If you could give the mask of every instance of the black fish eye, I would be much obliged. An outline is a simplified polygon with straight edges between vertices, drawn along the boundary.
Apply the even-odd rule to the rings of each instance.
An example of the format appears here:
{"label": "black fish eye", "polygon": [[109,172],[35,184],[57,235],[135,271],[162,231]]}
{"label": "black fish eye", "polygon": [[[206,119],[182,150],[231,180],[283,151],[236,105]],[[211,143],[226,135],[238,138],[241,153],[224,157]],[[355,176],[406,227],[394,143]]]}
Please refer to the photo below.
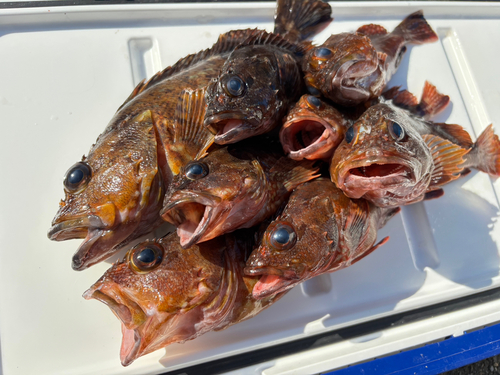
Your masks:
{"label": "black fish eye", "polygon": [[272,247],[279,250],[287,250],[294,246],[296,239],[296,233],[294,229],[290,224],[286,223],[278,223],[271,231],[269,241]]}
{"label": "black fish eye", "polygon": [[389,126],[389,131],[392,137],[397,141],[401,141],[405,137],[405,133],[404,130],[398,123],[394,122],[390,125]]}
{"label": "black fish eye", "polygon": [[68,170],[65,176],[64,181],[64,185],[66,189],[70,192],[76,192],[87,184],[90,179],[91,175],[91,171],[90,167],[87,163],[83,162],[78,162]]}
{"label": "black fish eye", "polygon": [[319,90],[312,86],[308,85],[307,84],[306,88],[308,92],[312,95],[317,96],[315,95],[319,95],[322,93]]}
{"label": "black fish eye", "polygon": [[323,59],[327,59],[328,58],[332,55],[332,51],[330,49],[323,47],[319,47],[321,48],[317,48],[314,52],[314,55],[319,58]]}
{"label": "black fish eye", "polygon": [[185,167],[185,171],[184,173],[187,178],[193,180],[197,180],[202,178],[206,176],[209,172],[208,167],[205,163],[199,162],[192,162]]}
{"label": "black fish eye", "polygon": [[134,270],[141,272],[146,272],[150,271],[158,266],[162,262],[163,256],[163,250],[158,246],[151,244],[149,244],[144,246],[144,245],[132,250],[132,254],[129,260]]}
{"label": "black fish eye", "polygon": [[345,140],[347,143],[351,143],[354,138],[355,133],[354,128],[353,126],[352,126],[348,128],[345,134]]}
{"label": "black fish eye", "polygon": [[242,96],[245,90],[246,86],[244,82],[239,76],[235,75],[230,75],[232,76],[227,76],[224,80],[222,84],[224,89],[229,96],[234,97]]}
{"label": "black fish eye", "polygon": [[322,103],[320,99],[314,96],[310,95],[306,97],[307,103],[313,108],[319,109],[321,107]]}

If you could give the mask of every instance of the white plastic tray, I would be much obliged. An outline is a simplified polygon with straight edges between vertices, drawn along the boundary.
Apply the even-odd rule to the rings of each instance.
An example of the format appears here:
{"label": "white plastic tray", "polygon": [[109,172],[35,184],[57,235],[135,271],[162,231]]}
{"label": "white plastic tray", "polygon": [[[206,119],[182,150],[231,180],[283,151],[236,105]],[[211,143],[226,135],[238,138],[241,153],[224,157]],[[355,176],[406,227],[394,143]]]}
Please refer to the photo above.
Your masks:
{"label": "white plastic tray", "polygon": [[[1,118],[0,159],[2,175],[0,217],[0,344],[3,374],[156,374],[354,324],[475,293],[500,286],[500,230],[498,222],[500,184],[492,182],[488,176],[476,172],[447,186],[444,198],[405,208],[378,236],[391,235],[389,243],[350,268],[311,280],[292,291],[279,302],[253,319],[220,332],[210,333],[185,344],[175,344],[139,359],[125,369],[119,362],[120,323],[103,303],[85,300],[80,296],[110,266],[103,263],[81,273],[71,270],[71,258],[78,245],[76,240],[57,243],[48,240],[46,234],[63,193],[62,178],[65,171],[85,154],[138,81],[188,54],[210,46],[220,33],[236,28],[257,27],[271,30],[275,3],[134,5],[62,7],[0,10],[0,114]],[[419,96],[426,78],[451,97],[452,106],[437,120],[460,124],[476,136],[492,121],[500,134],[500,75],[497,67],[500,60],[500,47],[495,39],[500,33],[500,6],[493,3],[378,2],[374,3],[332,3],[335,20],[316,40],[323,41],[329,34],[355,29],[364,23],[377,22],[391,29],[410,12],[421,9],[440,36],[439,42],[410,49],[391,84],[400,84]],[[382,354],[403,348],[401,342],[384,347]],[[479,323],[487,324],[494,314]],[[329,363],[330,368],[346,363]]]}

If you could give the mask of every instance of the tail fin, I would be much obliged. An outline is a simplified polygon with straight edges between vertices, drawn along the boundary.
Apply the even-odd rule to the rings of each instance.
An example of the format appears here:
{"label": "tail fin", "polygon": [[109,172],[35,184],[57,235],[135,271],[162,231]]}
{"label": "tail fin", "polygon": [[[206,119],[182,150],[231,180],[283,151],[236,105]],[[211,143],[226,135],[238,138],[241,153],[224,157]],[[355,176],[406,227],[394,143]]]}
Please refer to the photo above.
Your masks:
{"label": "tail fin", "polygon": [[327,3],[320,0],[278,0],[275,18],[275,24],[274,33],[279,34],[288,40],[294,43],[300,42],[321,32],[333,20],[331,16],[331,6]]}
{"label": "tail fin", "polygon": [[496,176],[500,176],[500,141],[498,136],[494,133],[492,124],[490,124],[481,134],[473,145],[466,157],[466,167],[471,166],[491,175]]}
{"label": "tail fin", "polygon": [[205,156],[207,150],[214,141],[214,136],[204,127],[203,122],[206,109],[205,96],[205,89],[194,90],[186,89],[182,91],[178,102],[174,116],[173,129],[173,138],[170,144],[165,145],[167,157],[167,161],[174,175],[179,174],[181,167],[190,161],[199,159]]}
{"label": "tail fin", "polygon": [[414,44],[422,44],[434,42],[438,40],[438,36],[432,29],[425,19],[423,15],[423,11],[420,10],[411,14],[402,21],[396,28],[393,33],[404,35],[403,36],[407,43]]}

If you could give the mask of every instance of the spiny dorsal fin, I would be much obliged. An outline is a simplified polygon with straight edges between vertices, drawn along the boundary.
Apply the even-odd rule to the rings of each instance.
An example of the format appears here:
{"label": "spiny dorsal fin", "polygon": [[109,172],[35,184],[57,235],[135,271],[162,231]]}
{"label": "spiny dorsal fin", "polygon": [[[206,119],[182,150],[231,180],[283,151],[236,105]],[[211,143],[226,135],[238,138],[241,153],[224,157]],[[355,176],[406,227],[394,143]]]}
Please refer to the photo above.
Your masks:
{"label": "spiny dorsal fin", "polygon": [[219,54],[229,53],[233,51],[237,46],[259,30],[253,29],[246,29],[242,30],[233,30],[220,35],[216,43],[211,48],[203,50],[197,53],[189,55],[179,60],[173,65],[168,67],[152,76],[147,82],[144,80],[139,83],[124,103],[119,108],[119,110],[132,99],[147,89],[153,86],[157,83],[174,75],[179,72],[184,70],[202,61]]}
{"label": "spiny dorsal fin", "polygon": [[278,0],[275,18],[274,34],[279,34],[288,40],[295,42],[299,42],[315,35],[327,27],[332,20],[331,13],[331,6],[327,3],[321,0]]}
{"label": "spiny dorsal fin", "polygon": [[303,56],[305,54],[307,47],[304,45],[298,44],[294,44],[288,41],[278,34],[270,33],[264,30],[258,30],[250,36],[238,46],[235,50],[243,48],[248,46],[267,45],[277,47],[285,50],[299,57]]}
{"label": "spiny dorsal fin", "polygon": [[434,85],[426,81],[424,85],[424,88],[420,103],[418,105],[417,109],[421,116],[431,116],[435,115],[440,112],[446,108],[450,101],[449,96],[439,93]]}
{"label": "spiny dorsal fin", "polygon": [[426,143],[432,155],[435,167],[432,173],[428,191],[434,190],[446,183],[458,179],[463,169],[464,157],[467,154],[468,150],[438,136],[428,134],[421,136]]}
{"label": "spiny dorsal fin", "polygon": [[437,123],[433,122],[428,123],[436,127],[437,132],[444,132],[447,136],[447,138],[453,138],[450,140],[459,145],[461,148],[471,148],[473,144],[472,140],[469,133],[461,126],[456,124]]}
{"label": "spiny dorsal fin", "polygon": [[182,91],[175,111],[173,125],[173,140],[165,145],[168,163],[171,170],[174,175],[178,174],[181,168],[190,161],[200,159],[206,155],[206,150],[213,144],[214,136],[203,126],[203,121],[206,109],[205,96],[205,88],[194,90],[186,89]]}
{"label": "spiny dorsal fin", "polygon": [[364,25],[358,28],[356,32],[361,33],[367,36],[377,36],[384,35],[388,34],[388,32],[383,26],[374,24],[367,24],[369,25]]}

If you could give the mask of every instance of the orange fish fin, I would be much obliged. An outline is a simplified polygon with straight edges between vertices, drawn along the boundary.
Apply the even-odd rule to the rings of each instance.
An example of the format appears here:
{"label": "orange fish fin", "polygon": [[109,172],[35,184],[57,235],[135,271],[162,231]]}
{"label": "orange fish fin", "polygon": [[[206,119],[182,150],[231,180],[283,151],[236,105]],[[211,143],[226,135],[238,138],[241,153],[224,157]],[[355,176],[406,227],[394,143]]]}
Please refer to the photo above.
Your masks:
{"label": "orange fish fin", "polygon": [[446,108],[450,101],[449,96],[439,93],[434,85],[433,85],[427,81],[425,81],[423,92],[420,103],[418,105],[418,110],[422,116],[432,116],[442,111]]}
{"label": "orange fish fin", "polygon": [[386,53],[382,52],[378,51],[380,52],[377,52],[377,56],[380,65],[384,65],[388,56]]}
{"label": "orange fish fin", "polygon": [[141,81],[122,105],[117,109],[119,110],[131,100],[144,91],[159,82],[172,76],[185,69],[211,57],[220,54],[228,53],[232,51],[241,43],[252,35],[259,32],[261,30],[253,29],[245,29],[243,30],[233,30],[220,35],[216,43],[211,48],[203,50],[195,54],[191,54],[179,60],[173,65],[168,67],[152,76],[147,82]]}
{"label": "orange fish fin", "polygon": [[181,168],[190,161],[200,159],[206,155],[206,151],[212,144],[214,140],[214,136],[204,127],[203,122],[206,109],[205,96],[205,88],[196,90],[184,89],[181,93],[175,111],[173,125],[173,136],[172,140],[164,144],[167,156],[167,161],[174,176],[179,173]]}
{"label": "orange fish fin", "polygon": [[369,25],[364,25],[358,28],[356,32],[361,33],[367,36],[377,36],[384,35],[388,34],[388,32],[383,26],[374,24],[367,24]]}
{"label": "orange fish fin", "polygon": [[387,99],[392,99],[392,103],[398,107],[411,110],[413,108],[418,105],[418,100],[412,93],[407,90],[398,90],[394,93],[394,89],[391,89],[382,95]]}
{"label": "orange fish fin", "polygon": [[459,178],[464,167],[462,165],[465,161],[464,156],[470,151],[438,136],[427,134],[421,136],[426,143],[432,155],[435,167],[432,173],[429,186],[429,190],[434,190],[440,187],[441,185]]}
{"label": "orange fish fin", "polygon": [[299,42],[317,34],[327,27],[332,20],[331,14],[332,10],[328,3],[321,0],[278,0],[276,9],[274,33],[282,35],[285,38],[293,42]]}
{"label": "orange fish fin", "polygon": [[494,176],[500,176],[500,141],[498,136],[494,132],[492,123],[480,134],[480,135],[472,147],[467,157],[466,167],[473,167],[479,169],[479,170]]}
{"label": "orange fish fin", "polygon": [[271,169],[271,172],[275,171],[279,171],[281,169],[288,169],[286,181],[285,181],[284,185],[287,191],[292,191],[296,187],[301,184],[314,179],[320,176],[319,172],[319,168],[314,165],[316,161],[305,161],[297,162],[292,160],[288,158],[283,157],[278,160],[275,166]]}
{"label": "orange fish fin", "polygon": [[420,10],[411,14],[402,21],[396,28],[392,33],[402,35],[407,43],[416,44],[421,44],[434,42],[438,40],[438,36],[432,29],[425,19],[423,15],[423,11]]}
{"label": "orange fish fin", "polygon": [[344,234],[344,239],[347,247],[354,251],[358,248],[363,238],[368,234],[368,230],[370,210],[366,201],[356,200],[351,200],[345,211],[346,213],[345,219],[342,230]]}
{"label": "orange fish fin", "polygon": [[445,133],[444,137],[448,138],[453,142],[459,145],[460,147],[469,149],[473,146],[473,142],[471,138],[469,133],[461,126],[456,124],[449,124],[443,123],[427,122],[435,127],[435,131],[439,136],[441,131]]}

